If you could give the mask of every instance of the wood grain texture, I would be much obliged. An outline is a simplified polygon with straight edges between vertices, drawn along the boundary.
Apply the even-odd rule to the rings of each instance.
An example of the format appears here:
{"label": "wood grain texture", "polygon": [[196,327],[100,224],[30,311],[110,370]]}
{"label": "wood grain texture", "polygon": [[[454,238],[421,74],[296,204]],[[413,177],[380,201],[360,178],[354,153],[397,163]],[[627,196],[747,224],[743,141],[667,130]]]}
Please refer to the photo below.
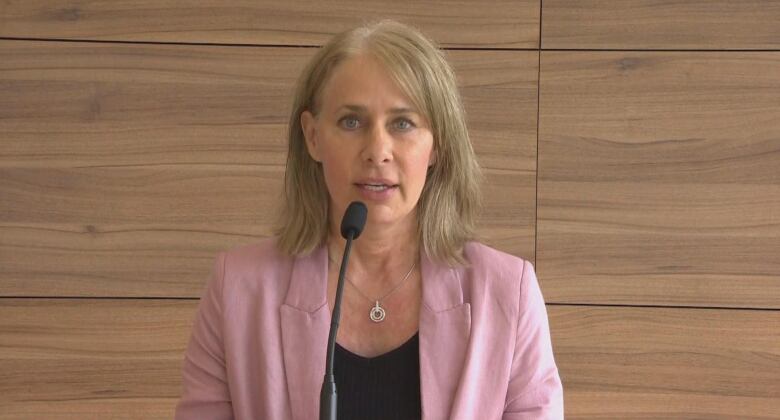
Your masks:
{"label": "wood grain texture", "polygon": [[[280,190],[286,153],[285,135],[294,81],[313,49],[142,45],[0,41],[0,91],[0,134],[0,196],[0,296],[197,296],[197,284],[206,274],[217,251],[255,241],[270,234]],[[533,260],[538,52],[490,51],[452,51],[448,53],[455,67],[465,100],[473,143],[487,174],[486,202],[480,235],[488,244]]]}
{"label": "wood grain texture", "polygon": [[[556,358],[564,384],[567,418],[579,419],[666,418],[728,418],[769,419],[780,410],[780,384],[775,380],[780,374],[780,311],[552,306],[548,308]],[[1,299],[0,311],[0,419],[43,418],[170,418],[180,393],[181,364],[197,304],[197,300],[75,299]]]}
{"label": "wood grain texture", "polygon": [[780,124],[780,53],[742,53],[542,52],[541,63],[537,269],[549,302],[684,305],[727,307],[780,308]]}
{"label": "wood grain texture", "polygon": [[696,49],[719,50],[726,49],[745,50],[780,49],[780,32],[777,27],[780,20],[780,2],[759,0],[696,0],[674,1],[634,0],[611,1],[607,0],[545,0],[542,4],[542,49]]}
{"label": "wood grain texture", "polygon": [[76,300],[0,299],[0,407],[0,419],[108,419],[172,419],[175,406],[181,392],[181,367],[197,304],[194,300],[124,300],[82,299]]}
{"label": "wood grain texture", "polygon": [[780,311],[605,307],[548,306],[555,355],[564,386],[566,419],[776,419],[780,409],[780,325]]}
{"label": "wood grain texture", "polygon": [[94,1],[6,0],[0,4],[0,37],[8,37],[166,42],[216,43],[268,45],[321,45],[334,34],[368,21],[390,18],[414,25],[446,47],[513,48],[538,48],[540,0],[492,0],[487,8],[484,3],[443,0],[422,2],[408,1],[389,2],[378,0],[344,0],[324,2],[311,0],[290,2],[235,0],[224,2],[135,0],[124,2]]}

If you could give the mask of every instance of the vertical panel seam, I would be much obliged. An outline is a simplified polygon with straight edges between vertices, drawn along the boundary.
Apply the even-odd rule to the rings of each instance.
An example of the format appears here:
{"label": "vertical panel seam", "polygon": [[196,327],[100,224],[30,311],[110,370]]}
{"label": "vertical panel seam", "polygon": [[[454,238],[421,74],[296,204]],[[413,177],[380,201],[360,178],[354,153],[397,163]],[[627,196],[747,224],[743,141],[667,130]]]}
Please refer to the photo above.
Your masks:
{"label": "vertical panel seam", "polygon": [[537,71],[537,106],[536,145],[535,157],[536,159],[535,170],[535,192],[534,215],[534,265],[539,273],[538,258],[538,225],[539,221],[538,217],[539,195],[539,158],[540,116],[540,99],[541,59],[542,31],[542,6],[543,0],[540,0],[539,15],[539,28],[538,47],[537,52],[538,56]]}

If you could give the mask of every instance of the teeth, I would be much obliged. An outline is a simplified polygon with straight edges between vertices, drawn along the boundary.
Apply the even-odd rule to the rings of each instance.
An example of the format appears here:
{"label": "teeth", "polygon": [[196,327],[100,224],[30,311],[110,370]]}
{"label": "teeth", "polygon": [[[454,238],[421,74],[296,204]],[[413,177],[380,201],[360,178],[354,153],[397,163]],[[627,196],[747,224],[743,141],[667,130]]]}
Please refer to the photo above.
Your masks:
{"label": "teeth", "polygon": [[390,186],[378,184],[380,185],[370,184],[363,184],[364,188],[374,191],[383,191],[389,188],[389,187]]}

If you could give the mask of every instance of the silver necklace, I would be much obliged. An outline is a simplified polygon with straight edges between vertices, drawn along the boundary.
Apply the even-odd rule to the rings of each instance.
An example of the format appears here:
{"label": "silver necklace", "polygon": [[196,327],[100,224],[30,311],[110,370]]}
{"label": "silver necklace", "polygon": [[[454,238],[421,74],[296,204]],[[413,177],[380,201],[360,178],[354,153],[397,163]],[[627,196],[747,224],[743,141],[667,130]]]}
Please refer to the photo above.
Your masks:
{"label": "silver necklace", "polygon": [[[345,278],[350,285],[355,288],[358,293],[370,302],[374,303],[374,305],[369,312],[369,317],[373,322],[378,323],[384,321],[386,314],[386,310],[381,305],[381,301],[400,288],[400,287],[410,276],[416,264],[415,260],[409,270],[400,282],[391,290],[379,298],[377,299],[372,299],[367,296],[353,283],[345,275]],[[335,262],[331,259],[330,259],[331,263]]]}

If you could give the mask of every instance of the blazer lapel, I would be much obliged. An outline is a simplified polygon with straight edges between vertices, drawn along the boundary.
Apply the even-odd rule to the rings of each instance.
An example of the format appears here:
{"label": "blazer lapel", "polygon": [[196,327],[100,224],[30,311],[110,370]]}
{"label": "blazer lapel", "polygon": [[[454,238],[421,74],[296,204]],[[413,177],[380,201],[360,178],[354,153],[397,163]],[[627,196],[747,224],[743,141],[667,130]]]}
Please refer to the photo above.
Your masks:
{"label": "blazer lapel", "polygon": [[[461,399],[459,386],[469,342],[471,323],[471,306],[463,301],[463,289],[461,283],[463,272],[432,261],[422,251],[421,255],[422,287],[422,300],[419,325],[421,400],[424,420],[443,419],[451,418],[452,405]],[[294,420],[307,420],[319,417],[319,396],[325,369],[326,348],[331,315],[327,302],[327,249],[321,246],[310,255],[296,258],[292,269],[290,283],[285,302],[280,309],[283,353],[288,393]]]}
{"label": "blazer lapel", "polygon": [[459,385],[469,341],[471,322],[470,304],[463,301],[463,290],[461,282],[464,270],[457,270],[431,261],[423,252],[421,256],[422,285],[423,293],[419,330],[421,398],[423,415],[423,420],[444,419],[451,419],[453,403],[459,396]]}
{"label": "blazer lapel", "polygon": [[327,253],[325,247],[320,247],[310,255],[296,258],[291,274],[290,284],[285,302],[280,309],[283,354],[288,393],[294,420],[307,420],[319,417],[319,397],[325,369],[326,350],[331,316],[327,301]]}

